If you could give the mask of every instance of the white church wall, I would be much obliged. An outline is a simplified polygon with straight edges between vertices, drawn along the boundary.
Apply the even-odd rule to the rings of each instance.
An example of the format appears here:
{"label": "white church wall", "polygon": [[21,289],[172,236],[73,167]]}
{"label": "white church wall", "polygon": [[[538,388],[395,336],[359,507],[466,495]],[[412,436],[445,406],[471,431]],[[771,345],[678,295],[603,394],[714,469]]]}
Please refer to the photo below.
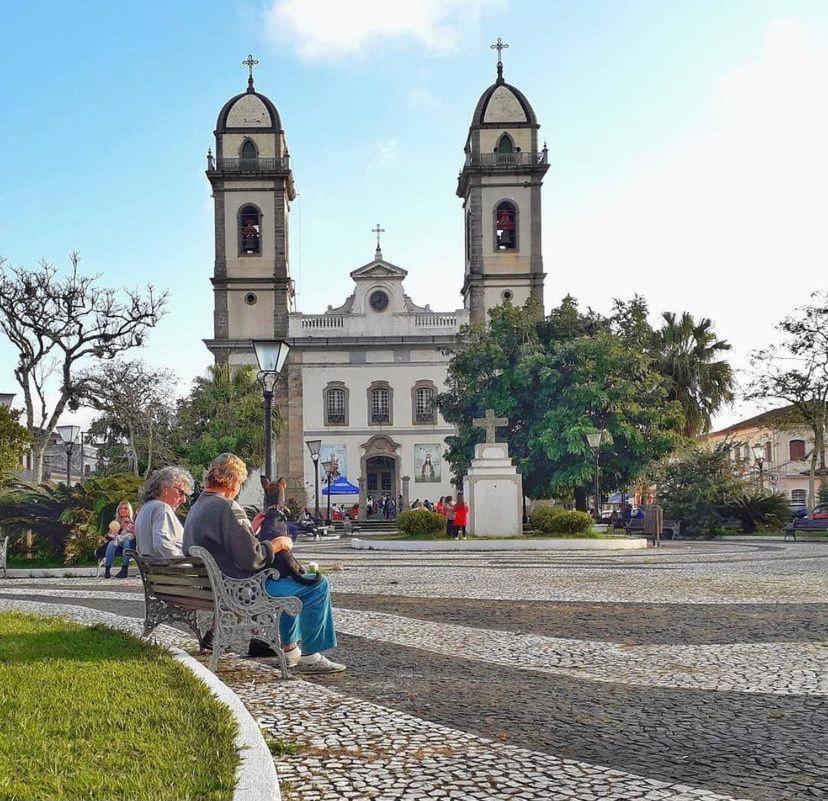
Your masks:
{"label": "white church wall", "polygon": [[247,139],[252,139],[257,148],[259,157],[264,158],[273,158],[281,153],[277,153],[277,137],[271,133],[262,133],[258,134],[252,133],[250,134],[224,134],[222,142],[223,154],[225,158],[239,158],[242,144]]}
{"label": "white church wall", "polygon": [[242,256],[238,255],[237,225],[238,213],[241,207],[249,203],[257,206],[261,211],[263,220],[273,220],[275,213],[275,206],[272,188],[268,190],[248,190],[231,194],[225,207],[225,230],[228,234],[227,239],[228,244],[226,256],[228,277],[268,277],[272,275],[275,250],[271,226],[262,225],[261,256]]}
{"label": "white church wall", "polygon": [[512,129],[505,126],[502,128],[489,128],[480,130],[480,149],[481,153],[490,153],[495,150],[503,133],[508,133],[512,139],[515,146],[524,152],[532,152],[532,129],[526,128],[522,128]]}
{"label": "white church wall", "polygon": [[[531,191],[530,187],[502,186],[495,184],[484,186],[482,201],[484,211],[483,215],[484,257],[486,261],[486,271],[488,275],[503,273],[530,272],[530,245],[532,232],[531,221]],[[503,198],[514,201],[518,207],[518,250],[498,252],[494,258],[494,209]]]}
{"label": "white church wall", "polygon": [[[234,326],[233,335],[237,338],[267,338],[272,336],[274,308],[273,293],[253,285],[249,288],[235,288],[228,292],[228,310]],[[255,304],[246,303],[245,297],[251,293],[257,295]]]}

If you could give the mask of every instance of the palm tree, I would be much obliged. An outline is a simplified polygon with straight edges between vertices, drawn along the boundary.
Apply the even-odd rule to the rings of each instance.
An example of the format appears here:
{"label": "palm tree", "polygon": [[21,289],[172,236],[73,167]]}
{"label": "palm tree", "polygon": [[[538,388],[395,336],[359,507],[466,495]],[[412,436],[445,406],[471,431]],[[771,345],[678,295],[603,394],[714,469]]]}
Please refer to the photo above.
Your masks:
{"label": "palm tree", "polygon": [[708,317],[696,321],[689,312],[683,312],[680,317],[670,311],[662,314],[664,325],[654,333],[654,355],[659,371],[671,380],[670,399],[678,401],[684,410],[686,436],[695,437],[710,430],[712,416],[725,404],[733,400],[734,377],[731,365],[720,356],[731,349],[731,344],[718,338],[713,330],[713,323]]}

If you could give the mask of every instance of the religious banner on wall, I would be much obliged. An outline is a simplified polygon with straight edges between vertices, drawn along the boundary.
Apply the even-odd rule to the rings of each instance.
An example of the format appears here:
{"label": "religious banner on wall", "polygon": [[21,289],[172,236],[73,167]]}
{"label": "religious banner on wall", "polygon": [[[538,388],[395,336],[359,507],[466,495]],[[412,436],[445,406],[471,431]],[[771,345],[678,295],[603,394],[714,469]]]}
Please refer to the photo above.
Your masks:
{"label": "religious banner on wall", "polygon": [[414,444],[414,477],[415,483],[429,483],[441,481],[441,456],[442,444]]}
{"label": "religious banner on wall", "polygon": [[343,444],[323,444],[320,453],[320,470],[324,480],[324,469],[322,465],[329,460],[332,462],[331,471],[331,479],[335,480],[340,476],[347,477],[347,447]]}

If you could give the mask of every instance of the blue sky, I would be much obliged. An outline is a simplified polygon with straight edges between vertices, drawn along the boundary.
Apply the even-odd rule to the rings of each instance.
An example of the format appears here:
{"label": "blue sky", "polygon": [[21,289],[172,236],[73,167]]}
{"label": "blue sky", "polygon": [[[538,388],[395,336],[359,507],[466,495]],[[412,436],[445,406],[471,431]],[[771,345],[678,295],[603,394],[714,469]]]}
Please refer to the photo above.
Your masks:
{"label": "blue sky", "polygon": [[[654,312],[685,309],[713,317],[721,334],[733,342],[736,366],[744,367],[749,350],[771,339],[773,323],[825,282],[828,113],[823,98],[828,79],[828,4],[822,0],[582,0],[578,2],[474,0],[210,2],[75,3],[8,0],[0,33],[3,180],[0,184],[0,253],[19,265],[45,258],[62,265],[71,249],[81,251],[83,267],[113,286],[151,282],[172,292],[170,311],[141,355],[149,362],[174,368],[182,375],[181,391],[210,361],[200,339],[212,335],[212,212],[204,158],[220,106],[245,85],[244,56],[257,55],[256,86],[277,104],[286,130],[300,196],[292,214],[292,266],[301,310],[315,312],[342,302],[350,289],[349,271],[372,258],[374,223],[384,224],[384,256],[410,271],[406,286],[415,301],[443,309],[457,308],[462,277],[462,213],[454,193],[469,121],[478,96],[494,78],[495,55],[488,46],[500,35],[511,47],[504,53],[505,75],[531,99],[550,149],[543,213],[547,305],[570,291],[584,303],[605,311],[614,296],[646,295]],[[13,389],[12,350],[0,342],[0,390]],[[724,424],[750,409],[738,407],[719,417]]]}

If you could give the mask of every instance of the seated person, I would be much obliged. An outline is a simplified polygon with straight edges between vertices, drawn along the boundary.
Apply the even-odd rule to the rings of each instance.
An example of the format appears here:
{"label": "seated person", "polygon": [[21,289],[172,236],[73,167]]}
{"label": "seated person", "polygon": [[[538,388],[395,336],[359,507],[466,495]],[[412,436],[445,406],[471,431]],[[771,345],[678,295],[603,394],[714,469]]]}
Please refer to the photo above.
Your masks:
{"label": "seated person", "polygon": [[192,494],[194,486],[193,478],[186,469],[176,466],[167,466],[155,471],[150,475],[142,489],[142,503],[135,521],[135,533],[138,553],[145,557],[160,559],[168,559],[182,557],[183,527],[174,511]]}
{"label": "seated person", "polygon": [[[203,547],[211,553],[222,572],[233,578],[247,578],[272,564],[275,554],[282,549],[292,549],[293,543],[289,537],[281,536],[271,540],[259,540],[242,508],[235,500],[247,476],[247,470],[243,461],[233,454],[225,453],[215,458],[205,473],[204,490],[189,511],[184,528],[184,552],[194,545]],[[320,652],[337,647],[328,580],[324,577],[316,584],[304,584],[287,577],[267,580],[265,587],[268,594],[274,597],[295,596],[302,600],[303,610],[297,617],[282,613],[280,620],[280,637],[289,666],[311,673],[328,673],[343,671],[346,667],[328,659]],[[253,520],[257,531],[264,517],[261,513]]]}
{"label": "seated person", "polygon": [[[125,500],[118,505],[116,513],[117,519],[112,521],[109,525],[109,530],[107,536],[108,540],[105,546],[103,556],[105,560],[105,578],[110,578],[114,560],[117,555],[122,555],[125,550],[135,548],[134,535],[135,528],[133,520],[133,510],[131,504]],[[123,557],[121,570],[116,574],[116,578],[127,578],[130,561],[128,557]]]}
{"label": "seated person", "polygon": [[297,525],[300,532],[305,533],[312,534],[316,532],[317,526],[316,522],[307,508],[304,508],[300,514],[297,521]]}

